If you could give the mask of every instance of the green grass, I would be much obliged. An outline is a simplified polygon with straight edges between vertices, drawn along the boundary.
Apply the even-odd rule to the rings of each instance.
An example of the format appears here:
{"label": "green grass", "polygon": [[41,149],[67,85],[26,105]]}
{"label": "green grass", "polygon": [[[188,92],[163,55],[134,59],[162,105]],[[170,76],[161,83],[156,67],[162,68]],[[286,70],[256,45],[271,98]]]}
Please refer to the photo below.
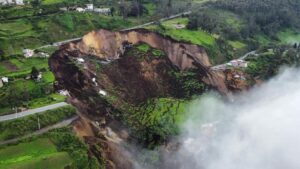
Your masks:
{"label": "green grass", "polygon": [[44,0],[41,2],[45,5],[54,4],[61,3],[65,2],[65,0]]}
{"label": "green grass", "polygon": [[138,45],[137,47],[140,51],[144,52],[148,52],[148,51],[150,48],[150,46],[146,44],[140,44],[142,45]]}
{"label": "green grass", "polygon": [[4,74],[10,72],[10,70],[8,70],[4,64],[0,62],[0,74]]}
{"label": "green grass", "polygon": [[67,153],[63,152],[58,152],[55,145],[48,139],[42,138],[43,139],[38,139],[30,142],[17,144],[17,145],[10,146],[0,149],[0,169],[39,169],[43,168],[52,169],[62,169],[66,166],[73,162],[70,157]]}
{"label": "green grass", "polygon": [[300,43],[300,33],[289,29],[285,29],[287,30],[282,31],[277,34],[277,36],[282,43],[292,44],[296,43]]}
{"label": "green grass", "polygon": [[170,136],[179,134],[179,127],[184,121],[186,116],[185,111],[188,101],[172,98],[158,98],[156,99],[150,99],[146,102],[137,107],[126,106],[123,108],[127,109],[125,114],[122,115],[125,120],[124,120],[130,127],[133,133],[141,142],[146,144],[150,149],[154,147],[159,143],[165,140]]}
{"label": "green grass", "polygon": [[64,119],[66,119],[74,115],[76,110],[73,107],[69,106],[66,106],[58,108],[51,110],[45,111],[45,112],[32,115],[13,120],[1,122],[0,125],[0,131],[1,129],[0,137],[0,141],[2,141],[15,138],[20,137],[33,132],[39,129],[38,126],[38,120],[39,118],[41,128],[48,127],[46,126],[52,125],[59,122]]}
{"label": "green grass", "polygon": [[244,24],[240,17],[239,17],[235,14],[231,12],[223,10],[215,10],[215,12],[219,14],[220,19],[224,20],[226,24],[227,25],[234,29],[238,31],[240,31],[242,27]]}
{"label": "green grass", "polygon": [[179,24],[187,25],[188,23],[188,18],[177,18],[175,19],[174,19],[163,22],[163,25],[170,28],[174,28],[174,25]]}
{"label": "green grass", "polygon": [[200,30],[189,30],[185,28],[183,29],[176,29],[174,25],[177,24],[177,23],[186,25],[188,22],[188,18],[176,18],[178,19],[173,19],[162,23],[162,27],[163,26],[165,30],[163,30],[158,26],[153,25],[148,27],[147,28],[151,30],[157,31],[163,34],[170,36],[175,39],[179,41],[183,41],[188,42],[206,47],[211,48],[209,47],[215,46],[215,38],[210,34],[206,32],[199,29]]}
{"label": "green grass", "polygon": [[260,45],[264,45],[269,44],[272,40],[268,37],[265,35],[262,34],[254,36],[254,40],[258,42]]}
{"label": "green grass", "polygon": [[24,70],[29,69],[30,71],[33,66],[34,66],[38,69],[44,68],[48,68],[48,59],[46,58],[18,58],[16,59],[11,59],[10,62],[16,65],[19,69]]}
{"label": "green grass", "polygon": [[72,164],[72,160],[68,153],[64,152],[57,152],[59,153],[51,154],[46,156],[42,156],[35,159],[34,160],[26,161],[16,164],[10,165],[6,167],[2,168],[5,169],[12,169],[10,168],[17,169],[65,169],[65,167],[69,166]]}
{"label": "green grass", "polygon": [[36,48],[50,43],[72,38],[79,37],[84,35],[92,30],[103,28],[113,30],[118,30],[124,28],[133,26],[137,19],[124,20],[119,16],[112,17],[99,15],[95,13],[88,13],[69,12],[65,13],[61,13],[44,17],[38,17],[30,19],[24,18],[13,21],[14,22],[5,21],[0,24],[0,49],[3,50],[6,56],[14,54],[21,54],[23,48]]}
{"label": "green grass", "polygon": [[55,81],[55,77],[53,73],[50,71],[46,71],[48,72],[43,72],[42,75],[42,80],[47,83],[53,83]]}
{"label": "green grass", "polygon": [[215,45],[215,40],[212,35],[209,34],[201,30],[195,30],[197,31],[192,30],[182,29],[183,30],[172,29],[168,29],[163,33],[170,36],[177,40],[182,41],[184,41],[199,45],[203,46],[208,47]]}
{"label": "green grass", "polygon": [[14,111],[9,107],[1,107],[0,110],[0,115],[10,114]]}
{"label": "green grass", "polygon": [[241,49],[247,47],[247,45],[239,41],[228,41],[228,42],[233,48],[237,49]]}
{"label": "green grass", "polygon": [[6,69],[3,69],[4,68],[4,64],[3,66],[0,66],[0,69],[4,70],[0,72],[0,76],[16,77],[23,76],[24,76],[30,73],[33,66],[34,66],[38,69],[47,69],[48,67],[48,59],[46,58],[23,58],[19,57],[17,58],[13,58],[9,60],[10,63],[14,65],[19,69],[15,71],[10,71]]}
{"label": "green grass", "polygon": [[41,98],[33,99],[28,102],[28,108],[32,109],[41,107],[57,103],[62,102],[64,101],[66,97],[62,95],[58,94],[52,94]]}

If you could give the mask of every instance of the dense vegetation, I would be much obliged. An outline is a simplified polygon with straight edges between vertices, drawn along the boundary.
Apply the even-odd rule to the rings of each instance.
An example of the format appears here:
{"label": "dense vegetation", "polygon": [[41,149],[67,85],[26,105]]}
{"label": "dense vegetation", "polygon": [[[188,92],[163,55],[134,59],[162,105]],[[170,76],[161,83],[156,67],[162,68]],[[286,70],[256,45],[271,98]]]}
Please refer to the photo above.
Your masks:
{"label": "dense vegetation", "polygon": [[40,169],[45,167],[46,165],[48,169],[62,169],[72,163],[72,160],[69,155],[65,152],[58,152],[56,146],[47,138],[38,138],[40,139],[35,139],[29,142],[24,142],[16,145],[12,145],[4,147],[5,148],[0,148],[0,169],[9,169],[13,168],[22,169]]}
{"label": "dense vegetation", "polygon": [[279,70],[280,67],[285,66],[299,66],[300,64],[300,49],[296,44],[294,47],[286,46],[277,46],[272,48],[268,48],[266,47],[260,50],[261,53],[257,56],[250,58],[246,60],[249,61],[249,67],[245,71],[253,77],[258,77],[262,79],[267,79],[277,74]]}
{"label": "dense vegetation", "polygon": [[[252,37],[259,34],[264,34],[272,38],[276,38],[277,32],[285,28],[300,28],[300,22],[299,18],[300,12],[299,10],[300,6],[300,2],[297,0],[286,1],[284,0],[246,0],[242,1],[238,0],[219,0],[217,1],[208,2],[205,9],[201,8],[196,9],[193,15],[191,15],[190,19],[189,28],[195,28],[200,27],[211,32],[222,33],[230,37],[228,38],[237,39],[241,37],[245,38]],[[222,15],[219,15],[224,13],[228,15],[228,12],[232,13],[231,21],[229,20],[233,26],[224,24],[226,21]],[[240,25],[239,21],[235,19],[240,19],[243,25]],[[234,15],[238,15],[240,18],[235,17]]]}
{"label": "dense vegetation", "polygon": [[80,140],[74,134],[70,128],[61,128],[52,130],[47,133],[40,136],[31,138],[23,141],[15,145],[6,146],[0,147],[0,169],[8,169],[12,168],[25,169],[31,168],[32,169],[40,169],[46,167],[50,169],[62,169],[66,168],[75,169],[103,169],[103,165],[99,164],[95,157],[90,157],[88,151],[88,147]]}
{"label": "dense vegetation", "polygon": [[60,128],[62,129],[57,129],[53,130],[46,134],[54,143],[57,147],[58,151],[67,152],[73,160],[73,164],[69,166],[69,168],[74,169],[103,169],[103,164],[99,164],[99,163],[95,157],[90,157],[88,154],[88,147],[73,134],[71,129],[69,128]]}

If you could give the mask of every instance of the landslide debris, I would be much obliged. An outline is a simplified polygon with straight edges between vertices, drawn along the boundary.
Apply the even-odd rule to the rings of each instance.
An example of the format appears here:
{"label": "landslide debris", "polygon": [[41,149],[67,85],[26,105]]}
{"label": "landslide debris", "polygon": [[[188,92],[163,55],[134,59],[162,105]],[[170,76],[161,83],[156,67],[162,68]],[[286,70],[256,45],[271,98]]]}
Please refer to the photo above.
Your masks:
{"label": "landslide debris", "polygon": [[[96,157],[100,155],[105,158],[108,168],[115,168],[125,162],[121,158],[130,157],[130,152],[124,151],[123,143],[130,142],[140,142],[144,146],[164,143],[171,136],[177,133],[176,124],[184,114],[184,100],[196,94],[200,94],[210,88],[218,91],[223,94],[229,93],[225,81],[225,74],[218,72],[214,72],[209,69],[211,65],[205,49],[197,45],[182,43],[165,36],[145,30],[140,29],[123,32],[113,32],[105,30],[94,31],[83,37],[81,41],[62,46],[58,51],[53,54],[49,60],[49,64],[55,75],[59,87],[68,90],[70,94],[70,101],[89,122],[96,136],[89,136],[85,138],[89,144],[92,152]],[[128,167],[133,165],[132,159],[126,161]],[[116,159],[112,153],[120,153],[120,158]],[[82,136],[83,132],[78,134]]]}

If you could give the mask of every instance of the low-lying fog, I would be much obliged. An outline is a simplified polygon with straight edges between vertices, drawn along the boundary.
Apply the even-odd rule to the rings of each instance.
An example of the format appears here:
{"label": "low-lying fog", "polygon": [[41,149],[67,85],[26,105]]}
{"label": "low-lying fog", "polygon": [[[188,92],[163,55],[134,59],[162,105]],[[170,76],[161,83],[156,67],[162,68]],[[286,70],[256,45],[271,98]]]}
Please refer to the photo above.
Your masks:
{"label": "low-lying fog", "polygon": [[255,88],[251,91],[235,97],[235,102],[231,103],[225,103],[212,94],[204,97],[192,104],[189,111],[192,114],[183,127],[184,133],[181,138],[183,143],[182,147],[175,157],[181,167],[185,169],[286,169],[300,169],[300,70],[292,69],[286,69],[278,76],[261,86]]}
{"label": "low-lying fog", "polygon": [[[171,153],[163,169],[244,169],[300,169],[300,70],[290,68],[283,71],[276,77],[264,84],[240,95],[235,97],[233,103],[225,102],[214,94],[209,94],[194,102],[189,109],[189,118],[182,128],[184,134],[179,138],[182,145],[180,149],[177,153]],[[171,160],[173,165],[168,165]],[[176,165],[174,167],[174,160]]]}

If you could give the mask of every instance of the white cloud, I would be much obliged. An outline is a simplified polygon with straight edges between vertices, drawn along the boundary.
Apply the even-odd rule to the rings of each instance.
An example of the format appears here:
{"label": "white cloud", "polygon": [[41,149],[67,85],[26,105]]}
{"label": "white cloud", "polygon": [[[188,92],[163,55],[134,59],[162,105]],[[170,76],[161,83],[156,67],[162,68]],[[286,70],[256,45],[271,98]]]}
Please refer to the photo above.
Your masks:
{"label": "white cloud", "polygon": [[300,71],[295,69],[287,69],[281,73],[278,77],[274,78],[265,84],[239,96],[234,97],[235,102],[229,102],[222,100],[213,94],[208,95],[194,102],[189,109],[189,119],[185,124],[183,128],[182,142],[183,144],[180,150],[171,159],[176,161],[176,168],[193,169],[300,169],[300,130]]}

